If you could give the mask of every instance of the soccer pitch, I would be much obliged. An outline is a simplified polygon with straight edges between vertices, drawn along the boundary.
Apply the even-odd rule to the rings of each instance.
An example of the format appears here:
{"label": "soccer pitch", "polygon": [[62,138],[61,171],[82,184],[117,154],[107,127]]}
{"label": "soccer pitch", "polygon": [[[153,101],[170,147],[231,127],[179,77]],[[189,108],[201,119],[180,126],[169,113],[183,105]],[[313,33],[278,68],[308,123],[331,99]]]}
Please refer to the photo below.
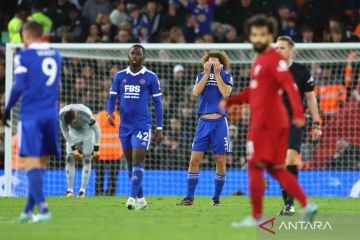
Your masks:
{"label": "soccer pitch", "polygon": [[[230,226],[231,222],[241,220],[251,212],[248,197],[234,197],[222,197],[222,204],[219,208],[210,206],[211,197],[197,197],[195,207],[174,206],[182,197],[147,197],[149,209],[141,211],[130,211],[125,208],[126,197],[89,197],[82,199],[77,198],[49,197],[48,202],[54,218],[50,224],[22,224],[17,221],[17,217],[22,210],[26,200],[25,198],[0,198],[0,227],[1,239],[8,240],[13,240],[27,239],[32,240],[47,239],[51,240],[62,239],[75,239],[79,240],[100,239],[116,239],[183,240],[191,239],[202,240],[227,240],[256,239],[256,229],[235,229]],[[320,214],[360,214],[360,203],[358,199],[344,198],[310,198],[320,205]],[[265,211],[267,215],[275,215],[282,205],[282,200],[278,197],[265,197]],[[342,235],[344,240],[346,235]]]}

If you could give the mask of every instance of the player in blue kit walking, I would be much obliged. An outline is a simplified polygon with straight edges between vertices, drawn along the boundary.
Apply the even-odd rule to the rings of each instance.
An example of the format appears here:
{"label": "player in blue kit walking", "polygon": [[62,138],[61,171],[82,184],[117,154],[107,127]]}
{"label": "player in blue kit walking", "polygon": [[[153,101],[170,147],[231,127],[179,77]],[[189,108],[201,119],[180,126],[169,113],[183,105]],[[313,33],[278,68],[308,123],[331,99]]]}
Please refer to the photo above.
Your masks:
{"label": "player in blue kit walking", "polygon": [[156,127],[155,140],[158,145],[163,137],[163,115],[161,98],[162,94],[159,81],[157,75],[142,65],[145,58],[145,50],[143,46],[136,44],[131,47],[129,51],[129,67],[117,73],[114,77],[107,103],[108,120],[110,125],[115,126],[113,112],[114,112],[117,98],[119,97],[121,122],[119,133],[123,150],[128,164],[129,177],[131,180],[131,193],[125,206],[130,210],[147,208],[147,203],[144,197],[142,182],[144,171],[144,161],[146,152],[149,148],[151,140],[151,128],[152,120],[149,107],[151,97],[153,100],[156,117]]}
{"label": "player in blue kit walking", "polygon": [[[52,216],[48,209],[48,206],[43,191],[43,176],[47,163],[48,156],[53,155],[57,156],[59,153],[59,140],[58,136],[59,126],[59,119],[57,103],[58,97],[58,91],[60,80],[62,59],[60,54],[57,50],[50,48],[49,43],[42,43],[43,26],[36,22],[32,21],[24,24],[22,28],[22,36],[26,49],[20,52],[15,56],[14,61],[15,68],[14,71],[15,80],[7,106],[3,115],[3,122],[7,127],[10,119],[10,113],[12,108],[21,97],[19,120],[18,123],[18,142],[20,156],[24,158],[25,166],[27,171],[28,183],[28,199],[24,210],[20,216],[20,222],[46,222],[51,220]],[[39,214],[33,216],[33,208],[37,205]]]}
{"label": "player in blue kit walking", "polygon": [[219,109],[219,104],[222,99],[230,96],[233,83],[232,75],[226,71],[229,67],[229,58],[225,52],[216,50],[205,53],[202,60],[204,71],[198,74],[193,91],[193,97],[199,97],[198,108],[199,121],[193,143],[192,152],[187,177],[188,187],[186,197],[176,205],[189,206],[194,204],[194,196],[199,177],[200,164],[205,152],[211,149],[216,162],[215,191],[211,205],[214,206],[220,206],[219,200],[226,178],[226,154],[230,152],[231,148],[227,120],[227,112],[223,111]]}

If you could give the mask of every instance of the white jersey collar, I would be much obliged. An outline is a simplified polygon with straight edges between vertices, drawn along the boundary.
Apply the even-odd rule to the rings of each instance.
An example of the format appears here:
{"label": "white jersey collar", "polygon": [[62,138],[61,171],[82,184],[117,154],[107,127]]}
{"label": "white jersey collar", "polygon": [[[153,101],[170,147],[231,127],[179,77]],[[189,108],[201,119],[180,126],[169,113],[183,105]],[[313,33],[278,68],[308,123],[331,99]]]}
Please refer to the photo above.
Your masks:
{"label": "white jersey collar", "polygon": [[37,49],[41,50],[50,49],[50,47],[49,43],[45,42],[35,42],[37,43],[33,43],[29,45],[28,49]]}
{"label": "white jersey collar", "polygon": [[130,68],[129,66],[126,70],[127,75],[128,74],[132,74],[131,75],[135,76],[139,74],[144,74],[146,71],[147,70],[146,67],[142,67],[142,68],[139,72],[135,73],[133,73],[130,69]]}

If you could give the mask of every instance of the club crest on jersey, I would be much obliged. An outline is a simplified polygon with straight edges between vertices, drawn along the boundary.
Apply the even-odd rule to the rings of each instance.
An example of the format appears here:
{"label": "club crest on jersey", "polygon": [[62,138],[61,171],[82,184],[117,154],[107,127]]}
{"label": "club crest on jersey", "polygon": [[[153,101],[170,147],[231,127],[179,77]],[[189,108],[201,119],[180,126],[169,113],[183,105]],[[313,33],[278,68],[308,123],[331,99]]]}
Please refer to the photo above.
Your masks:
{"label": "club crest on jersey", "polygon": [[139,80],[140,84],[145,84],[146,80],[145,82],[145,79],[141,79]]}
{"label": "club crest on jersey", "polygon": [[258,66],[257,64],[254,68],[253,75],[256,76],[258,75],[260,71],[262,66],[258,64]]}
{"label": "club crest on jersey", "polygon": [[278,72],[283,72],[288,70],[288,65],[285,60],[283,60],[283,59],[279,61],[277,69]]}
{"label": "club crest on jersey", "polygon": [[123,79],[122,82],[124,82],[124,83],[128,81],[125,79]]}

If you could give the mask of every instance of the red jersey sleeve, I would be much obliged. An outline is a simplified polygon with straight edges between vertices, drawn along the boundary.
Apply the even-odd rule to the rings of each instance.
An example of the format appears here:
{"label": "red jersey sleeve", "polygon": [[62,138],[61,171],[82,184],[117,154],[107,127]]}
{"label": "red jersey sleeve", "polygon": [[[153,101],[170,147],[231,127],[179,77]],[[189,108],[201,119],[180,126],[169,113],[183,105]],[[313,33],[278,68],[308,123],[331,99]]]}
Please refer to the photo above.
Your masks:
{"label": "red jersey sleeve", "polygon": [[286,91],[287,94],[290,101],[291,106],[293,113],[293,119],[300,118],[304,118],[303,110],[303,106],[301,102],[297,85],[296,85],[292,76],[288,69],[288,65],[286,61],[284,59],[280,58],[273,62],[277,65],[273,68],[275,72],[274,72],[276,80],[280,84],[282,89]]}
{"label": "red jersey sleeve", "polygon": [[242,91],[238,93],[234,96],[230,97],[227,102],[228,106],[228,107],[235,104],[239,104],[245,101],[249,101],[249,94],[250,90],[249,87],[247,87]]}

